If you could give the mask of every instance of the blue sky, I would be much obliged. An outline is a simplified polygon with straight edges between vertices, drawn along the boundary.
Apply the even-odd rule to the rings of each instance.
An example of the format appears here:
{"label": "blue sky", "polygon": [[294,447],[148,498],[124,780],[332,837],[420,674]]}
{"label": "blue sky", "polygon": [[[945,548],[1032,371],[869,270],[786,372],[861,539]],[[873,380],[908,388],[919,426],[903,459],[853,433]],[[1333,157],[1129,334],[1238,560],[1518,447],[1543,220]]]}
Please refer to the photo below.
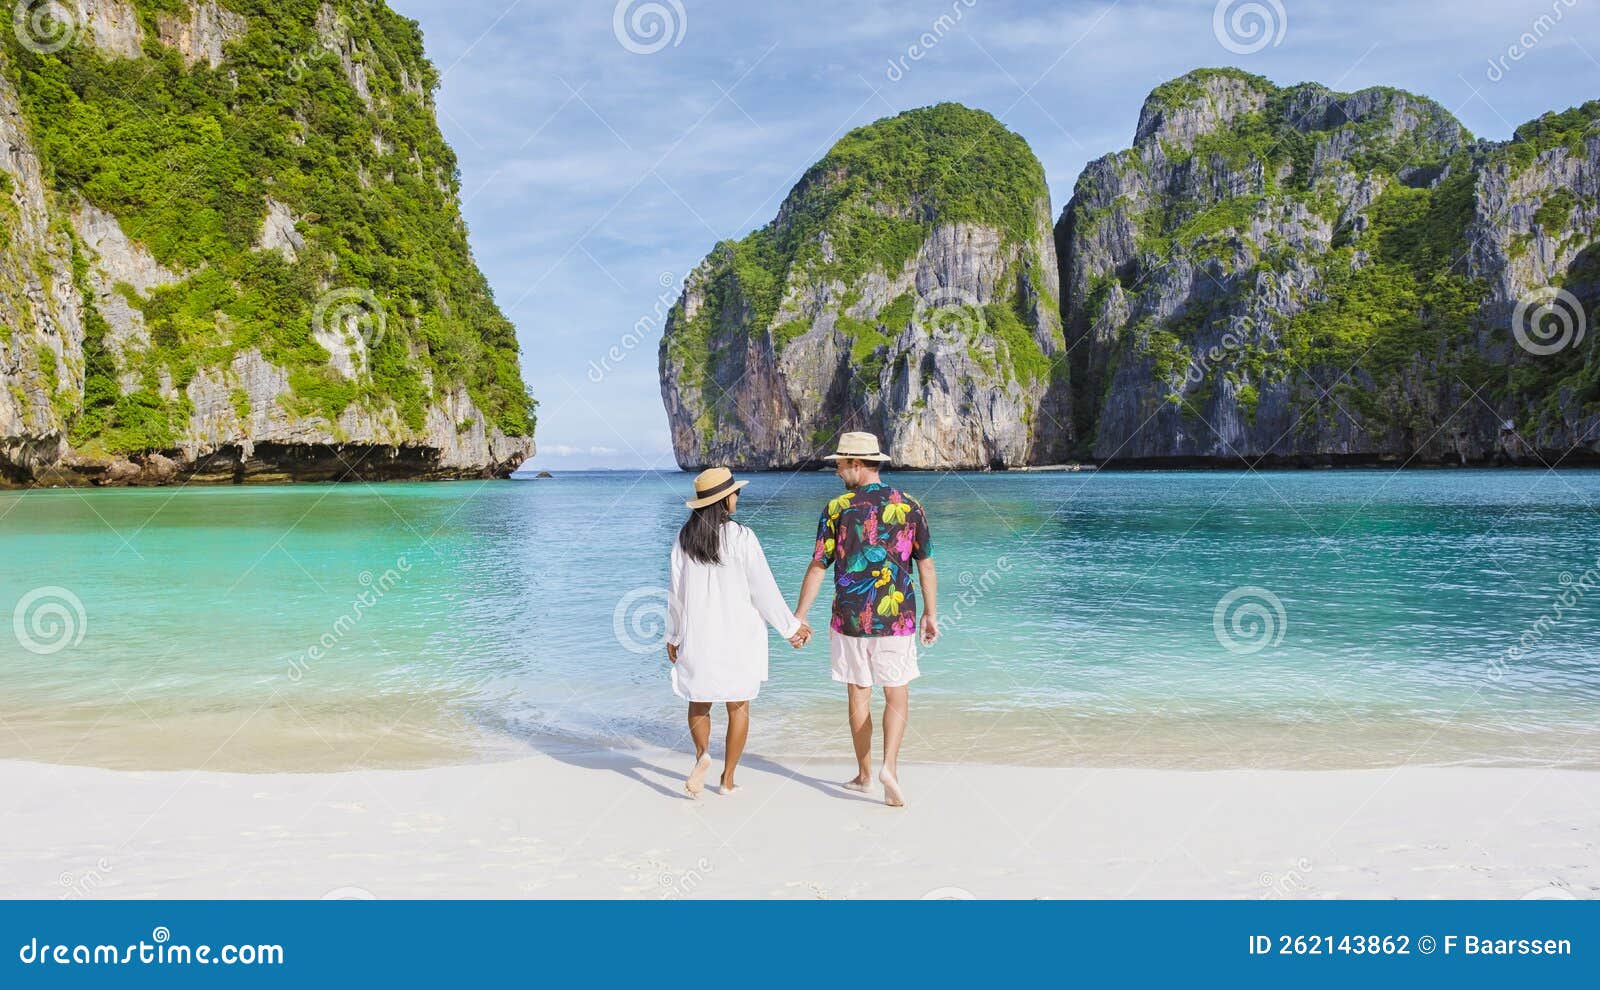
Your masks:
{"label": "blue sky", "polygon": [[[525,378],[540,402],[536,468],[673,467],[655,368],[661,320],[685,277],[719,239],[737,237],[769,221],[799,175],[848,129],[910,108],[950,100],[989,111],[1028,141],[1046,169],[1057,215],[1085,162],[1129,145],[1141,102],[1152,87],[1198,66],[1235,65],[1283,84],[1312,80],[1346,91],[1383,83],[1438,99],[1480,137],[1502,139],[1529,118],[1600,96],[1600,0],[1456,0],[1449,2],[1326,3],[1294,0],[1126,0],[1117,3],[974,0],[762,4],[700,0],[475,0],[389,0],[422,25],[427,53],[443,75],[437,99],[441,129],[459,156],[464,210],[474,251],[504,310],[518,327]],[[641,318],[654,325],[643,341],[633,336]]]}

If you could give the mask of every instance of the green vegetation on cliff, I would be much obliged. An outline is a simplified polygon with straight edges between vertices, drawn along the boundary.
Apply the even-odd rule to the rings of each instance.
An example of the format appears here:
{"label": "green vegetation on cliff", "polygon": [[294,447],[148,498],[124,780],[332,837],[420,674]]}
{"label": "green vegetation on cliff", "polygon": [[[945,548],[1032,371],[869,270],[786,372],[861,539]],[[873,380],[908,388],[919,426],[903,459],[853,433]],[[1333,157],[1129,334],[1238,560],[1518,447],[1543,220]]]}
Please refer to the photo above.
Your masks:
{"label": "green vegetation on cliff", "polygon": [[[1351,369],[1334,391],[1338,400],[1376,428],[1416,425],[1388,390],[1408,375],[1473,377],[1472,325],[1488,289],[1463,275],[1476,178],[1470,135],[1437,102],[1385,86],[1345,95],[1310,82],[1285,88],[1237,69],[1206,69],[1159,86],[1145,102],[1139,147],[1109,158],[1110,173],[1092,171],[1077,192],[1081,203],[1075,224],[1089,245],[1119,211],[1132,223],[1137,264],[1091,278],[1079,320],[1094,320],[1115,284],[1136,293],[1142,280],[1180,259],[1206,272],[1205,288],[1168,318],[1156,320],[1136,312],[1126,338],[1169,390],[1166,399],[1197,415],[1215,393],[1216,378],[1226,378],[1244,419],[1253,420],[1265,385],[1307,377],[1332,388],[1341,370]],[[1311,286],[1287,302],[1298,315],[1260,327],[1240,308],[1247,297],[1264,293],[1276,301],[1310,269],[1316,271]],[[1198,382],[1190,375],[1195,343],[1226,324],[1241,334],[1220,360],[1206,360]],[[1076,396],[1087,435],[1104,396],[1089,393],[1097,384],[1085,375]],[[1371,183],[1378,195],[1357,211],[1348,210],[1354,184]],[[1099,187],[1114,178],[1125,194],[1107,202]],[[1319,404],[1320,389],[1297,390],[1296,402]],[[1159,155],[1146,143],[1159,140]]]}
{"label": "green vegetation on cliff", "polygon": [[[471,257],[457,205],[456,159],[439,134],[427,95],[437,81],[415,23],[378,4],[308,0],[226,0],[227,8],[245,17],[246,31],[225,43],[223,65],[186,65],[178,52],[158,41],[158,15],[188,16],[188,5],[174,0],[134,0],[144,39],[142,58],[117,58],[80,41],[54,54],[36,54],[6,31],[4,68],[16,88],[61,213],[70,213],[78,197],[114,215],[126,233],[184,279],[142,298],[125,292],[145,317],[152,345],[130,370],[142,384],[124,397],[97,312],[87,317],[85,406],[71,428],[74,442],[120,451],[169,446],[187,400],[160,397],[162,375],[180,392],[202,367],[224,367],[236,352],[254,348],[289,372],[296,410],[334,418],[353,401],[376,412],[392,406],[412,429],[421,427],[429,376],[436,392],[461,384],[493,423],[510,435],[532,435],[534,404],[521,382],[515,335]],[[312,314],[320,296],[338,286],[356,288],[382,309],[384,331],[367,357],[368,376],[348,381],[328,368],[329,353],[312,339]],[[271,198],[289,209],[307,243],[293,262],[276,251],[255,250]],[[364,72],[371,103],[359,93],[340,58]]]}
{"label": "green vegetation on cliff", "polygon": [[[848,132],[794,187],[774,221],[739,240],[718,244],[700,272],[707,287],[705,304],[691,321],[679,311],[667,347],[691,384],[701,384],[727,356],[712,352],[714,327],[740,325],[753,334],[770,332],[778,350],[808,330],[807,322],[794,320],[772,325],[791,278],[851,284],[870,270],[896,276],[937,225],[968,222],[997,228],[1007,243],[1024,244],[1037,237],[1037,204],[1049,197],[1043,169],[1025,142],[986,112],[948,103],[909,111]],[[908,297],[870,321],[841,315],[837,325],[851,337],[854,357],[870,374],[882,363],[872,353],[905,325],[914,302]],[[1026,346],[1009,347],[1034,372]],[[1006,330],[1016,319],[1008,306],[999,306]],[[1038,356],[1038,345],[1029,338],[1028,346]]]}
{"label": "green vegetation on cliff", "polygon": [[1502,149],[1502,153],[1520,168],[1532,163],[1537,156],[1556,147],[1565,147],[1574,157],[1583,154],[1583,145],[1588,138],[1600,135],[1600,100],[1591,100],[1578,107],[1559,112],[1550,112],[1517,128],[1511,142]]}
{"label": "green vegetation on cliff", "polygon": [[1319,293],[1327,298],[1289,320],[1282,334],[1284,371],[1317,368],[1353,369],[1379,386],[1379,391],[1348,377],[1339,382],[1336,394],[1371,424],[1427,426],[1395,421],[1407,412],[1386,399],[1381,390],[1421,363],[1431,376],[1470,375],[1466,344],[1472,340],[1472,323],[1488,288],[1462,275],[1467,247],[1466,226],[1472,215],[1474,175],[1461,155],[1451,176],[1430,190],[1391,185],[1366,209],[1367,229],[1316,261],[1322,277]]}

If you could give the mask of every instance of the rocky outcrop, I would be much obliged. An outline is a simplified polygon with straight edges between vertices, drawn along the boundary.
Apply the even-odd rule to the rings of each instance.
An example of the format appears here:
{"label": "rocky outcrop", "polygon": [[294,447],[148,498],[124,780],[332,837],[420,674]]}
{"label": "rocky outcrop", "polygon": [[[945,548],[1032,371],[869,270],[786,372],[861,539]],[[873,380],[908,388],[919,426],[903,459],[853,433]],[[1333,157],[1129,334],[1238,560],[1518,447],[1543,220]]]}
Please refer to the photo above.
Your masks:
{"label": "rocky outcrop", "polygon": [[[125,212],[58,177],[79,173],[42,167],[36,131],[55,122],[29,118],[25,95],[36,75],[0,73],[0,486],[503,477],[533,453],[531,422],[495,404],[526,403],[515,374],[515,338],[471,265],[451,183],[440,187],[436,215],[425,219],[448,233],[398,262],[409,280],[428,279],[431,264],[449,272],[412,299],[340,267],[350,264],[394,267],[398,260],[336,252],[326,217],[287,195],[259,193],[259,234],[249,243],[249,212],[234,256],[215,251],[184,263],[184,237],[194,213],[214,208],[215,199],[180,200],[205,183],[178,184],[169,193],[182,209],[173,227],[166,216]],[[213,1],[189,4],[187,15],[157,14],[158,39],[181,52],[183,62],[152,62],[151,73],[173,73],[175,88],[194,65],[230,68],[224,45],[245,35],[245,18]],[[142,27],[134,9],[113,0],[76,0],[76,44],[58,52],[8,47],[0,59],[142,58]],[[352,86],[365,102],[380,84],[407,102],[368,127],[389,126],[396,110],[409,108],[431,126],[431,110],[417,80],[433,80],[424,62],[401,74],[403,79],[362,75]],[[344,50],[372,52],[353,21],[325,5],[317,24],[300,25],[305,37],[335,23]],[[453,163],[443,145],[394,151],[436,162],[448,175]],[[310,159],[290,161],[286,175],[298,179]],[[465,346],[445,332],[447,321],[469,336]],[[148,244],[128,232],[168,233]],[[365,4],[357,16],[394,15]],[[370,202],[370,214],[386,216],[381,199]],[[397,129],[415,137],[419,118]],[[472,370],[471,360],[508,372]],[[191,126],[198,109],[173,126]]]}
{"label": "rocky outcrop", "polygon": [[181,276],[166,269],[141,245],[129,239],[114,216],[87,203],[80,203],[72,218],[73,231],[88,261],[88,284],[92,294],[89,301],[106,322],[107,328],[103,341],[120,367],[124,368],[120,383],[123,394],[132,393],[138,385],[139,377],[133,369],[135,355],[149,348],[151,342],[142,311],[133,304],[148,299],[152,289],[179,283]]}
{"label": "rocky outcrop", "polygon": [[57,461],[67,450],[65,436],[68,416],[83,388],[83,302],[72,276],[72,244],[68,235],[52,222],[50,200],[37,153],[28,138],[26,122],[14,91],[0,80],[0,168],[10,195],[1,199],[0,254],[0,485],[26,480],[37,467]]}
{"label": "rocky outcrop", "polygon": [[1504,144],[1474,141],[1440,105],[1385,87],[1344,95],[1310,83],[1285,89],[1236,70],[1204,70],[1163,85],[1146,100],[1131,148],[1088,165],[1056,227],[1080,454],[1108,463],[1450,463],[1582,461],[1600,456],[1600,374],[1595,373],[1593,335],[1575,331],[1548,353],[1522,342],[1545,293],[1558,308],[1541,314],[1559,336],[1557,317],[1592,331],[1596,302],[1596,184],[1600,171],[1600,103],[1541,119]]}
{"label": "rocky outcrop", "polygon": [[364,61],[365,53],[358,43],[347,20],[330,5],[325,3],[320,7],[316,23],[316,29],[320,44],[339,59],[341,69],[358,96],[370,109],[373,105],[373,98]]}
{"label": "rocky outcrop", "polygon": [[191,4],[186,17],[168,13],[158,14],[156,20],[160,42],[179,51],[186,65],[193,66],[203,61],[214,69],[223,63],[223,44],[243,34],[246,28],[245,18],[218,5],[214,0]]}
{"label": "rocky outcrop", "polygon": [[[79,38],[109,56],[124,58],[138,58],[142,52],[143,31],[140,25],[137,13],[131,5],[113,0],[72,0],[70,8],[75,16],[72,28]],[[34,5],[35,10],[45,5]]]}
{"label": "rocky outcrop", "polygon": [[297,228],[297,219],[286,205],[272,198],[267,198],[267,212],[258,241],[258,247],[263,250],[277,250],[290,262],[297,260],[299,252],[305,247],[305,240]]}
{"label": "rocky outcrop", "polygon": [[[839,431],[865,429],[878,433],[901,467],[1001,468],[1060,457],[1070,439],[1050,205],[1041,170],[1026,145],[986,114],[948,104],[914,111],[851,133],[795,186],[772,223],[739,243],[721,243],[690,277],[667,321],[660,354],[662,392],[678,463],[688,469],[716,463],[748,468],[777,468],[819,463]],[[977,158],[986,165],[990,184],[975,195],[960,180]]]}

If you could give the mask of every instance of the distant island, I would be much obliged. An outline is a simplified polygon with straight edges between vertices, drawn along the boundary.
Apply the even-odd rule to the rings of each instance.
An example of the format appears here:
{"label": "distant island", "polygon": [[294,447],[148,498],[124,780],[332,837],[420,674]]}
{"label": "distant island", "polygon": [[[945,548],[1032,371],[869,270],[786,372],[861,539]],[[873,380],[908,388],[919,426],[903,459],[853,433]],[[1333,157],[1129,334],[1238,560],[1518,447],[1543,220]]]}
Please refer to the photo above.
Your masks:
{"label": "distant island", "polygon": [[439,135],[432,97],[439,75],[424,57],[419,27],[378,2],[299,0],[249,18],[213,0],[82,0],[46,7],[5,32],[0,57],[0,486],[505,476],[533,453],[534,405],[519,375],[517,340],[470,255],[460,211],[455,157]]}
{"label": "distant island", "polygon": [[774,469],[811,465],[839,429],[879,432],[903,467],[1002,469],[1083,460],[1107,466],[1600,463],[1600,353],[1593,329],[1600,292],[1600,101],[1537,118],[1504,142],[1477,141],[1437,102],[1387,87],[1342,94],[1313,83],[1284,87],[1232,68],[1198,70],[1155,88],[1143,104],[1131,148],[1091,162],[1054,225],[1043,169],[1024,141],[986,113],[951,103],[910,111],[850,132],[802,177],[770,223],[739,241],[719,243],[692,274],[669,317],[660,350],[661,388],[679,465]]}

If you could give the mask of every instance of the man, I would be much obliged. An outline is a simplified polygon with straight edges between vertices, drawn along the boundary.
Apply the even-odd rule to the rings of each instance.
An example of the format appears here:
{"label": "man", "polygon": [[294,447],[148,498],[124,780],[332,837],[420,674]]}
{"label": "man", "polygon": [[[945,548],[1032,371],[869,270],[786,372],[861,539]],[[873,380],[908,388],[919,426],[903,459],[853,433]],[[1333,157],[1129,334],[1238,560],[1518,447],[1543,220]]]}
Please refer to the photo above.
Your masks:
{"label": "man", "polygon": [[[813,558],[802,583],[795,614],[804,623],[830,564],[834,569],[835,592],[830,627],[832,677],[847,684],[849,719],[859,774],[843,786],[867,793],[871,788],[871,688],[880,685],[885,698],[883,768],[879,776],[888,806],[904,806],[905,798],[898,780],[897,758],[908,720],[909,682],[918,676],[917,639],[929,646],[937,639],[936,578],[927,521],[920,503],[880,481],[880,467],[889,460],[873,433],[843,433],[837,451],[828,457],[848,491],[829,502],[820,517]],[[912,576],[913,561],[925,604],[919,628]]]}

